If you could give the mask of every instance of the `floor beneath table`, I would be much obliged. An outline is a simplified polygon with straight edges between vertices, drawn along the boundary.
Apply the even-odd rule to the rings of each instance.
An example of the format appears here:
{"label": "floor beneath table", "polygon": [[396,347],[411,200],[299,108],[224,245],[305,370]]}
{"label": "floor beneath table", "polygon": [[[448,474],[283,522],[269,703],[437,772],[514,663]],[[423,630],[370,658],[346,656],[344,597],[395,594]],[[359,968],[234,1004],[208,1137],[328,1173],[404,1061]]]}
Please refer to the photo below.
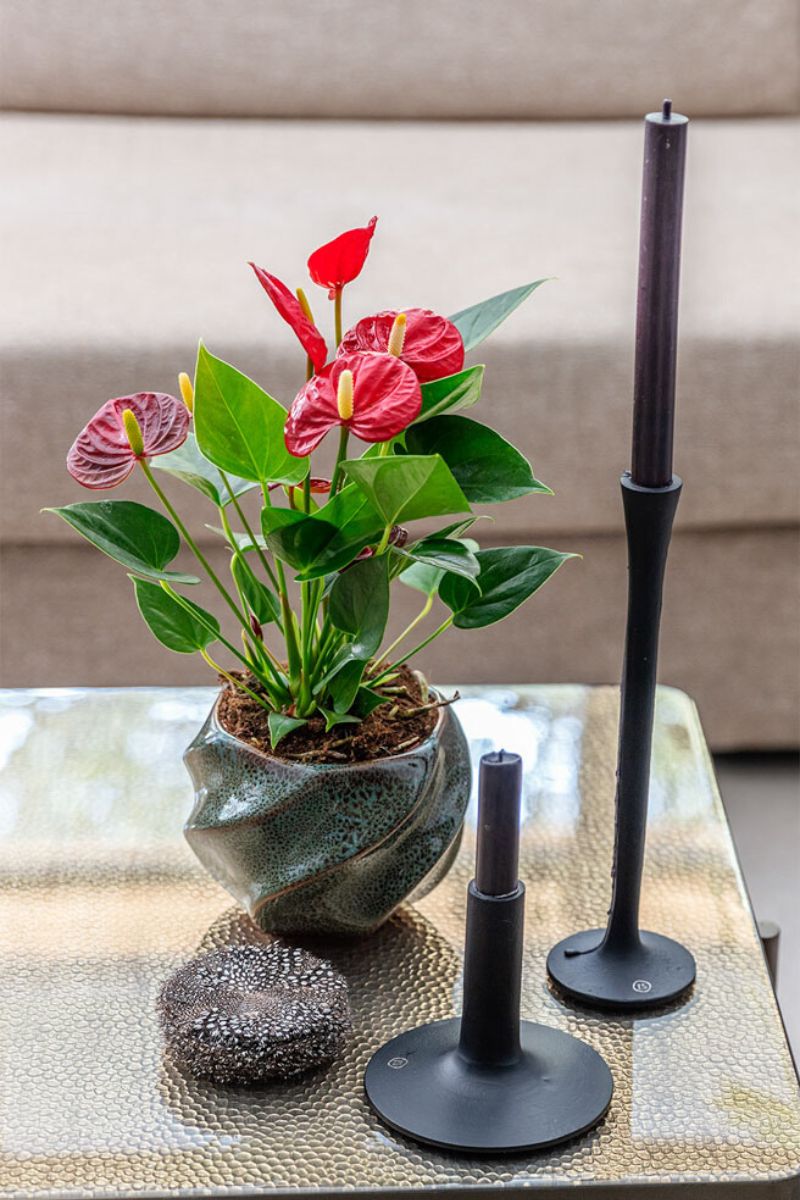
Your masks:
{"label": "floor beneath table", "polygon": [[777,994],[796,1060],[800,1064],[800,760],[796,754],[729,754],[715,757],[717,776],[757,919],[775,921],[781,927]]}

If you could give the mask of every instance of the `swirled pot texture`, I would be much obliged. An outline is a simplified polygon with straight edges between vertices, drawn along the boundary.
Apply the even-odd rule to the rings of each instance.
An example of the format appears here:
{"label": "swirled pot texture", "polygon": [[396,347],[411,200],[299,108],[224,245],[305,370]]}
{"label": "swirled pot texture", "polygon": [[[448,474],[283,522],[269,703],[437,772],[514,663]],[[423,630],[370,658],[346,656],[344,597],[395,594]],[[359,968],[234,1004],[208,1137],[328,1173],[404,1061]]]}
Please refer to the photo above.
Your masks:
{"label": "swirled pot texture", "polygon": [[353,934],[368,932],[381,924],[404,899],[425,894],[445,875],[457,850],[471,785],[470,753],[458,719],[449,707],[441,708],[435,730],[422,744],[402,754],[358,764],[305,764],[274,758],[237,739],[222,728],[215,707],[183,757],[195,788],[195,806],[183,830],[191,847],[211,875],[234,896],[261,928],[268,931]]}

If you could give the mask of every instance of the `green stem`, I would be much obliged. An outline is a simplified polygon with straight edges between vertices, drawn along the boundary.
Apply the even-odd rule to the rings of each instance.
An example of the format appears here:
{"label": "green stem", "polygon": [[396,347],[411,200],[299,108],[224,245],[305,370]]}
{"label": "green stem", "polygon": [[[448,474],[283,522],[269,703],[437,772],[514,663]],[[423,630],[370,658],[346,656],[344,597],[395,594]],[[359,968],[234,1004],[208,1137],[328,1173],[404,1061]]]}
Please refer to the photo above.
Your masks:
{"label": "green stem", "polygon": [[143,471],[151,486],[173,520],[185,542],[203,568],[214,585],[243,628],[249,631],[250,625],[246,615],[241,612],[197,545],[169,500],[154,477],[146,459],[139,459]]}
{"label": "green stem", "polygon": [[402,665],[428,645],[443,632],[450,627],[454,619],[454,615],[452,613],[436,630],[402,657],[398,659],[385,670],[370,684],[373,688],[378,686],[383,679],[390,674],[398,667]]}
{"label": "green stem", "polygon": [[330,495],[331,499],[336,493],[341,472],[341,464],[346,457],[349,437],[349,431],[348,427],[344,425],[340,427],[339,441],[336,460],[331,481]]}
{"label": "green stem", "polygon": [[343,334],[342,325],[342,288],[336,290],[334,301],[335,340],[337,349],[341,342]]}
{"label": "green stem", "polygon": [[245,693],[267,712],[276,711],[245,684],[227,672],[218,664],[213,660],[206,650],[200,650],[201,655],[209,666],[225,679],[235,688],[239,689]]}
{"label": "green stem", "polygon": [[237,498],[234,493],[229,481],[223,472],[220,473],[245,532],[249,536],[264,569],[273,586],[277,589],[277,579],[262,549],[258,543],[251,527]]}
{"label": "green stem", "polygon": [[379,661],[388,660],[389,656],[396,648],[430,612],[433,606],[434,595],[432,592],[428,597],[424,606],[419,613],[391,644],[387,649],[378,656]]}
{"label": "green stem", "polygon": [[[161,586],[168,595],[194,618],[206,627],[224,647],[248,669],[252,671],[252,665],[238,649],[216,629],[207,623],[180,593],[176,592],[166,581],[162,581]],[[272,696],[270,682],[259,675],[260,682]]]}
{"label": "green stem", "polygon": [[386,525],[381,539],[376,548],[375,553],[377,557],[384,554],[388,546],[393,526],[391,523]]}
{"label": "green stem", "polygon": [[[277,583],[283,621],[283,630],[287,653],[290,687],[293,693],[298,689],[301,681],[302,666],[295,626],[295,618],[289,599],[284,569],[281,560],[276,557]],[[261,482],[265,507],[271,509],[272,505],[266,480]]]}

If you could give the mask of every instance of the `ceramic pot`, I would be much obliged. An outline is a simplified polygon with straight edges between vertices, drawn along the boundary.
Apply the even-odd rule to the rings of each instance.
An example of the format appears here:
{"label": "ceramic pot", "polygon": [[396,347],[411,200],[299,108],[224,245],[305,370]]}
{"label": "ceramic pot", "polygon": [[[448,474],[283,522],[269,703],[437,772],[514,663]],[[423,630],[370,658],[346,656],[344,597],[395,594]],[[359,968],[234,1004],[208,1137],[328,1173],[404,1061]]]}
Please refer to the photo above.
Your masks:
{"label": "ceramic pot", "polygon": [[398,755],[357,764],[304,764],[282,760],[259,751],[225,731],[218,720],[217,703],[183,757],[195,788],[195,805],[183,831],[191,847],[211,875],[234,896],[261,928],[267,931],[352,934],[368,932],[380,925],[403,900],[423,896],[445,875],[457,851],[471,785],[470,753],[461,727],[450,706],[440,709],[435,729],[422,744]]}

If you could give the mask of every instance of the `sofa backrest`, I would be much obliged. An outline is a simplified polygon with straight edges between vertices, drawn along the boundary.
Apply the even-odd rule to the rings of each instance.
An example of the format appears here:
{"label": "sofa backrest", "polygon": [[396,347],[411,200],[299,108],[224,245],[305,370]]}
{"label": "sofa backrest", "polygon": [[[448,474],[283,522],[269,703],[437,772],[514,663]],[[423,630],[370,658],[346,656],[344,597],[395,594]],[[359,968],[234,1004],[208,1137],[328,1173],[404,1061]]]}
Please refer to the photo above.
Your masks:
{"label": "sofa backrest", "polygon": [[670,94],[677,108],[695,115],[757,115],[796,112],[800,106],[799,0],[0,0],[0,106],[12,109],[219,116],[403,118],[581,118],[641,116]]}

